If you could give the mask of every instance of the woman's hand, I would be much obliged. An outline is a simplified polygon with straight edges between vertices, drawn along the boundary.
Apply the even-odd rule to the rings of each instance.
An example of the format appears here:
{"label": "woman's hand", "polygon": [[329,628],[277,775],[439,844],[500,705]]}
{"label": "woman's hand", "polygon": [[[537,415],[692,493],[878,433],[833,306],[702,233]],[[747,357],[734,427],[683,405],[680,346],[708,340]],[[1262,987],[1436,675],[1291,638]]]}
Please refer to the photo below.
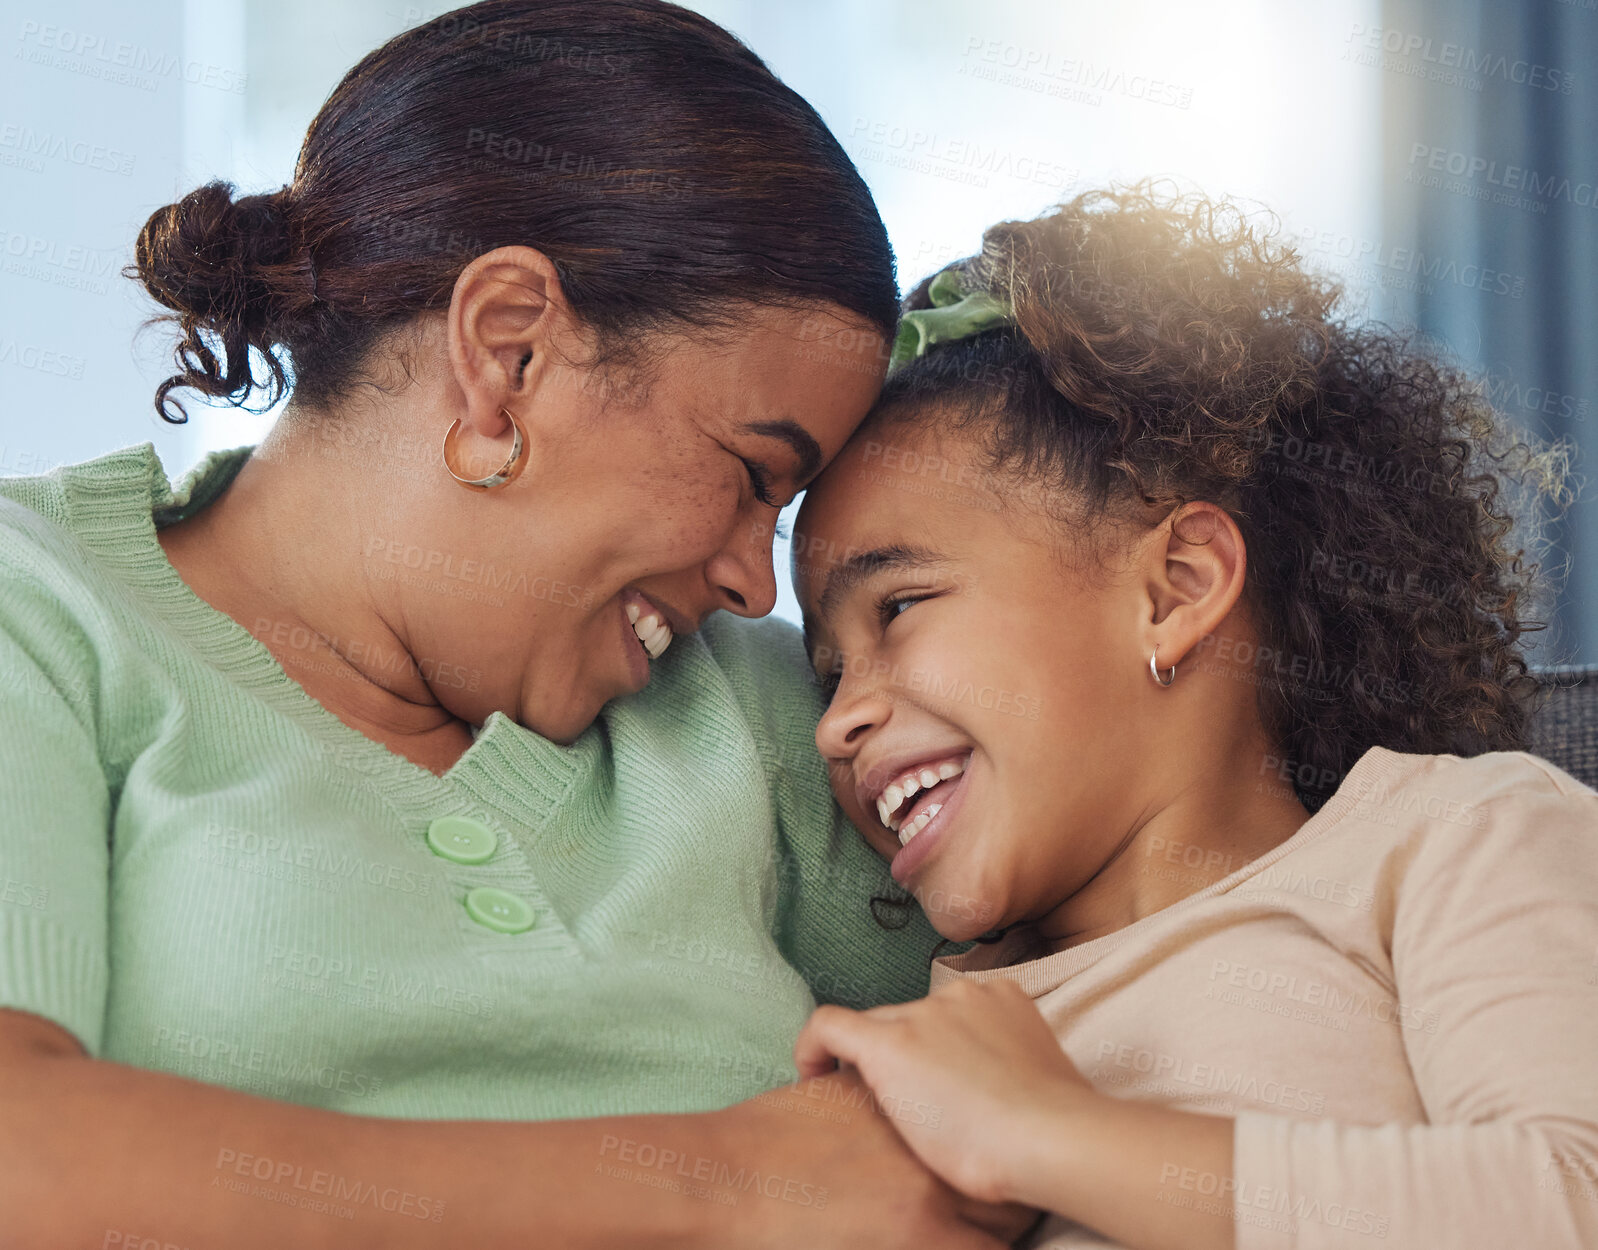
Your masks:
{"label": "woman's hand", "polygon": [[1001,1250],[1037,1221],[1038,1211],[1012,1204],[990,1204],[963,1197],[930,1173],[908,1148],[857,1073],[836,1073],[778,1088],[717,1113],[716,1160],[694,1166],[707,1188],[737,1193],[737,1203],[707,1202],[702,1225],[708,1233],[693,1244],[772,1250],[824,1246],[831,1250]]}
{"label": "woman's hand", "polygon": [[951,1186],[976,1200],[1008,1202],[1020,1193],[1020,1178],[1032,1169],[1036,1145],[1059,1135],[1061,1128],[1085,1103],[1101,1098],[1081,1076],[1025,992],[1009,979],[983,982],[963,978],[918,1001],[860,1012],[824,1005],[811,1016],[796,1042],[795,1057],[801,1076],[814,1076],[833,1069],[835,1059],[856,1067],[880,1103],[887,1119],[926,1165]]}

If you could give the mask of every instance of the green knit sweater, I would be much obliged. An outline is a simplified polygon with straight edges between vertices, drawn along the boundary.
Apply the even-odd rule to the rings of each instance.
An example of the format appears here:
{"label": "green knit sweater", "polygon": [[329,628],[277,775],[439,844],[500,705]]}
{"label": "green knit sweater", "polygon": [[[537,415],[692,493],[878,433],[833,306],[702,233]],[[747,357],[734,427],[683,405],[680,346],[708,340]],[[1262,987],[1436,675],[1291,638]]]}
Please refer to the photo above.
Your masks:
{"label": "green knit sweater", "polygon": [[891,885],[881,864],[835,809],[812,738],[821,705],[795,629],[719,615],[665,653],[644,693],[613,702],[571,747],[555,745],[495,711],[459,761],[440,778],[345,725],[307,694],[252,634],[194,594],[165,557],[155,529],[197,511],[224,490],[252,447],[214,453],[173,484],[148,442],[40,476],[0,479],[0,1003],[56,1021],[96,1056],[281,1099],[362,1114],[427,1118],[546,1118],[714,1109],[793,1078],[789,1047],[815,1000],[865,1006],[924,994],[935,935],[918,913],[905,930],[880,929],[867,904]]}

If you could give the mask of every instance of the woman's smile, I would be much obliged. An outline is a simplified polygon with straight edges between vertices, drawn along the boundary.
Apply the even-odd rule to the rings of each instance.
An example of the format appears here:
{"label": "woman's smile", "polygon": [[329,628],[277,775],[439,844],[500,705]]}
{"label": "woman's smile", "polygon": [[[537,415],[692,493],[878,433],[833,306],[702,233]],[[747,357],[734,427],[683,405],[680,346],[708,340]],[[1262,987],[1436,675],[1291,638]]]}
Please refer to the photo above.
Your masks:
{"label": "woman's smile", "polygon": [[627,587],[618,599],[622,623],[623,651],[627,661],[631,693],[643,689],[650,681],[650,663],[665,654],[679,632],[687,633],[698,627],[697,623],[689,622],[678,613],[671,611],[634,587]]}

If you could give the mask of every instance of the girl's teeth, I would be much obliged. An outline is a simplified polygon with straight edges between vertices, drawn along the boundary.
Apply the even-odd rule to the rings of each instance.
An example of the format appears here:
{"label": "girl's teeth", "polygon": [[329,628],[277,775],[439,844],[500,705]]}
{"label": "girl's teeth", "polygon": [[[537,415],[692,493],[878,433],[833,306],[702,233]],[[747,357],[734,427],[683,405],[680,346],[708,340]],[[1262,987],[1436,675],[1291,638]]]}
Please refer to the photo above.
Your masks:
{"label": "girl's teeth", "polygon": [[902,846],[906,845],[925,828],[932,819],[941,809],[942,804],[933,804],[904,825],[897,833]]}
{"label": "girl's teeth", "polygon": [[[916,794],[963,773],[966,761],[945,761],[935,769],[927,767],[908,774],[897,782],[888,786],[877,802],[879,817],[884,826],[899,833],[903,844],[923,827],[915,822],[895,824],[891,814]],[[934,804],[924,814],[927,819],[941,809],[941,804]]]}

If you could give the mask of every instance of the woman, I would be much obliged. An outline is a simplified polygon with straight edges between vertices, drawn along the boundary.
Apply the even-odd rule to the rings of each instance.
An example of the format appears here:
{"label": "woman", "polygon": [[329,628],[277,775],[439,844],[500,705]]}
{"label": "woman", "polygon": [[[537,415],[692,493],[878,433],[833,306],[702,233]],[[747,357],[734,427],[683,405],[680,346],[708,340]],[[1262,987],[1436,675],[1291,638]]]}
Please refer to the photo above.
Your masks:
{"label": "woman", "polygon": [[764,616],[775,599],[769,546],[776,513],[839,448],[875,398],[896,299],[886,235],[862,182],[816,114],[719,27],[658,0],[493,0],[405,32],[358,63],[312,122],[291,187],[238,201],[214,183],[153,214],[138,241],[136,274],[185,335],[157,408],[181,385],[243,404],[255,390],[250,351],[265,357],[270,394],[293,368],[293,403],[260,447],[212,455],[174,488],[147,444],[2,488],[0,876],[9,887],[0,925],[0,1205],[16,1245],[326,1246],[761,1244],[996,1246],[968,1218],[1013,1232],[1012,1213],[962,1202],[922,1169],[850,1084],[833,1080],[718,1112],[792,1077],[788,1049],[814,998],[866,1005],[922,992],[930,932],[878,936],[865,904],[885,880],[835,815],[810,740],[819,710],[793,630],[706,618]]}

